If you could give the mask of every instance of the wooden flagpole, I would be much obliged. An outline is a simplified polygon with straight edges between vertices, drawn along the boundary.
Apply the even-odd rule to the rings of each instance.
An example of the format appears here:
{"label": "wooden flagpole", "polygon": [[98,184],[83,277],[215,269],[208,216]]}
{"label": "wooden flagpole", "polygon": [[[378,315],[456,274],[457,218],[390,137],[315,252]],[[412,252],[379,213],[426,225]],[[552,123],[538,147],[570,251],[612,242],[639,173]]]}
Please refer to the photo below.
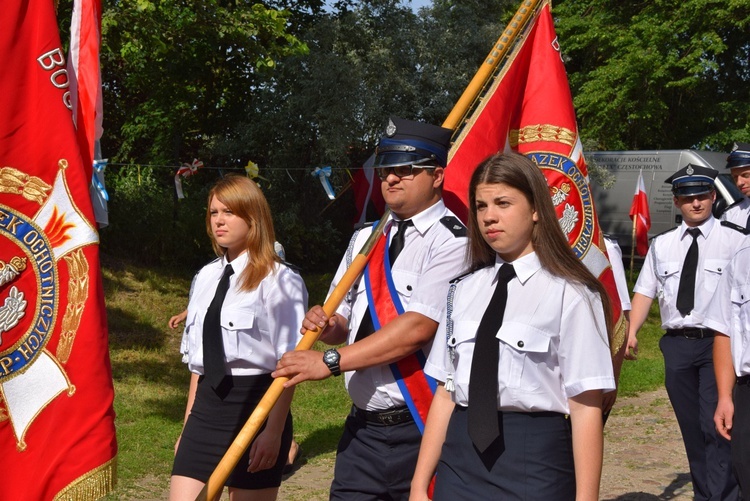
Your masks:
{"label": "wooden flagpole", "polygon": [[[488,55],[444,122],[443,127],[456,130],[494,73],[526,26],[546,0],[524,0],[514,16]],[[196,498],[196,501],[213,500],[222,490],[225,482],[267,418],[269,413],[280,397],[289,378],[281,377],[275,379],[217,466],[203,489]],[[390,215],[391,210],[387,209],[362,249],[353,260],[351,264],[324,304],[323,309],[327,316],[332,316],[365,267],[373,247],[382,234]],[[321,329],[307,330],[295,350],[310,350],[319,337]]]}

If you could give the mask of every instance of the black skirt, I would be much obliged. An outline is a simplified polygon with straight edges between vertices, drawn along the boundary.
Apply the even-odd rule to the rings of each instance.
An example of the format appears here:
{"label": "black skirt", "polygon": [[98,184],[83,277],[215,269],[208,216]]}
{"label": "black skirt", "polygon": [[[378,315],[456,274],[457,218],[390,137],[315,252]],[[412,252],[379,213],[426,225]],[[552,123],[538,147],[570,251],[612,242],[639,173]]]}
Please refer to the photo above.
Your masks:
{"label": "black skirt", "polygon": [[570,422],[563,414],[548,412],[527,413],[501,412],[503,441],[497,440],[482,454],[477,451],[468,434],[468,409],[457,405],[450,420],[437,469],[433,501],[452,501],[458,499],[544,500],[571,501],[575,499],[575,479]]}
{"label": "black skirt", "polygon": [[[184,428],[173,466],[172,474],[196,479],[202,482],[207,482],[214,470],[260,400],[274,379],[269,374],[254,376],[226,376],[220,388],[226,389],[221,396],[200,376],[193,407]],[[262,489],[280,486],[283,469],[287,460],[293,434],[291,413],[288,412],[282,436],[280,448],[276,464],[271,468],[254,473],[247,472],[249,461],[249,446],[226,481],[225,485],[236,488],[247,489]],[[265,428],[265,423],[256,436]]]}

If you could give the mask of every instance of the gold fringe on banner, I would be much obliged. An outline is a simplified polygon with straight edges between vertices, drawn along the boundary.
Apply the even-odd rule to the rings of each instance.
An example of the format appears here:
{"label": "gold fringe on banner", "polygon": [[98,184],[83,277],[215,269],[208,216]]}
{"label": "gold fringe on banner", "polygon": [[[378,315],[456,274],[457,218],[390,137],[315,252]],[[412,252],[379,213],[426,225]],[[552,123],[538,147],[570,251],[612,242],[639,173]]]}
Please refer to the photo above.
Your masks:
{"label": "gold fringe on banner", "polygon": [[100,499],[113,491],[116,484],[116,457],[106,463],[87,473],[78,478],[62,490],[54,497],[54,501],[91,501]]}

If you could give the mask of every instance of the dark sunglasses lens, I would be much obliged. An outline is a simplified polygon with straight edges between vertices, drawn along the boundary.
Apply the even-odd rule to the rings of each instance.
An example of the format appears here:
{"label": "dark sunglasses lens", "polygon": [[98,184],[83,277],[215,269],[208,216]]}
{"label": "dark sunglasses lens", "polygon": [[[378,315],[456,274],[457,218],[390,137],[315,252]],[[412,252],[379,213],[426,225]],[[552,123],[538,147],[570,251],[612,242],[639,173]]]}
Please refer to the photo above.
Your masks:
{"label": "dark sunglasses lens", "polygon": [[412,166],[410,165],[405,165],[403,166],[398,166],[393,168],[395,175],[399,177],[400,178],[402,178],[411,174],[412,174]]}

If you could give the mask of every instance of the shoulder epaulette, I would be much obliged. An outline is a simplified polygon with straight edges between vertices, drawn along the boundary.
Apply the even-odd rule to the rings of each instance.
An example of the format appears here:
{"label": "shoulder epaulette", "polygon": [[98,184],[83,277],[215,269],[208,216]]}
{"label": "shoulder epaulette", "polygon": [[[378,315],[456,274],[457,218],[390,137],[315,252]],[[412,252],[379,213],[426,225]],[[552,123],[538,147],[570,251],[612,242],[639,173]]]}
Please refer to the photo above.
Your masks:
{"label": "shoulder epaulette", "polygon": [[736,224],[729,221],[721,221],[720,224],[725,227],[730,228],[743,234],[746,235],[750,234],[747,229],[741,226]]}
{"label": "shoulder epaulette", "polygon": [[302,269],[301,267],[288,262],[282,259],[281,264],[284,265],[290,269],[298,274],[301,274]]}
{"label": "shoulder epaulette", "polygon": [[463,224],[457,217],[453,216],[446,216],[440,219],[440,221],[455,237],[465,237],[467,234],[467,229]]}
{"label": "shoulder epaulette", "polygon": [[739,207],[743,200],[744,199],[740,199],[733,202],[733,203],[729,205],[724,209],[722,213],[724,214],[729,211],[729,210],[734,208]]}
{"label": "shoulder epaulette", "polygon": [[474,271],[469,271],[465,273],[456,277],[449,281],[450,284],[456,284],[458,283],[465,278],[474,273]]}
{"label": "shoulder epaulette", "polygon": [[358,223],[354,225],[354,229],[356,230],[360,230],[367,227],[372,226],[378,222],[375,221],[370,222]]}
{"label": "shoulder epaulette", "polygon": [[657,238],[658,237],[673,231],[677,229],[679,227],[675,227],[670,229],[669,229],[662,232],[650,238],[649,240],[653,240]]}

